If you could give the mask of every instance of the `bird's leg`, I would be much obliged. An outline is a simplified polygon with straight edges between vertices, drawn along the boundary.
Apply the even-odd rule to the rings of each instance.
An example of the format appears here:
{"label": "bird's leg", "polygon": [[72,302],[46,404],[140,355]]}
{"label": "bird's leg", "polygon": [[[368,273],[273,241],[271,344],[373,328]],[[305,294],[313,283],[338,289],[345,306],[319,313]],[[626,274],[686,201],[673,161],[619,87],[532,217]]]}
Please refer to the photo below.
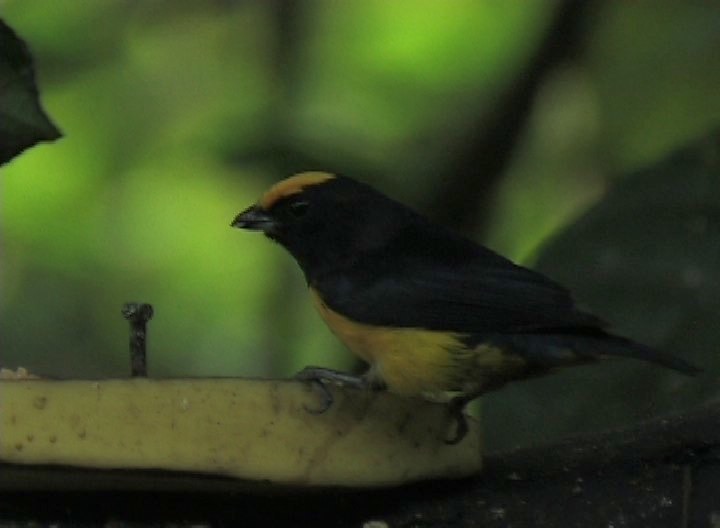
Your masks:
{"label": "bird's leg", "polygon": [[321,367],[308,366],[295,375],[295,379],[302,381],[329,381],[360,389],[367,388],[368,382],[364,376],[358,376],[335,370]]}
{"label": "bird's leg", "polygon": [[323,401],[322,406],[318,409],[308,409],[306,406],[306,410],[314,414],[321,414],[327,411],[334,402],[334,398],[330,390],[325,383],[329,381],[353,388],[367,390],[381,390],[385,388],[383,384],[372,379],[366,374],[361,376],[357,376],[343,372],[320,367],[308,366],[295,375],[295,379],[302,381],[308,381],[319,387],[322,393]]}
{"label": "bird's leg", "polygon": [[467,435],[469,428],[464,409],[469,402],[475,399],[485,392],[485,390],[478,390],[473,392],[454,397],[448,403],[448,409],[449,413],[456,421],[456,428],[455,433],[451,438],[444,440],[447,445],[454,445],[458,443]]}
{"label": "bird's leg", "polygon": [[505,378],[496,377],[484,379],[467,392],[454,397],[447,403],[449,414],[458,422],[454,437],[444,440],[447,445],[454,445],[460,442],[466,435],[469,429],[467,418],[463,411],[468,403],[486,393],[497,390],[504,386],[509,381]]}

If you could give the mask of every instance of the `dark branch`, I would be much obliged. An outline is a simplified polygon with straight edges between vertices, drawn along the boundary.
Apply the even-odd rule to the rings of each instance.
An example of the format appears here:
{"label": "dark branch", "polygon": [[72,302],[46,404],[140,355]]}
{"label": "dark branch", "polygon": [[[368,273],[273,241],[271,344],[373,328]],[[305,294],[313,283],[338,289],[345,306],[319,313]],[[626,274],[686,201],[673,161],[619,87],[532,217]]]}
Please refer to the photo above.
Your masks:
{"label": "dark branch", "polygon": [[528,120],[534,98],[542,82],[552,70],[575,55],[581,50],[589,13],[594,4],[590,1],[566,0],[559,5],[555,17],[527,68],[523,70],[507,92],[501,95],[490,115],[479,115],[465,135],[466,141],[457,148],[454,159],[439,178],[444,184],[432,198],[432,202],[424,209],[433,217],[448,225],[466,232],[484,228],[490,208],[489,204]]}

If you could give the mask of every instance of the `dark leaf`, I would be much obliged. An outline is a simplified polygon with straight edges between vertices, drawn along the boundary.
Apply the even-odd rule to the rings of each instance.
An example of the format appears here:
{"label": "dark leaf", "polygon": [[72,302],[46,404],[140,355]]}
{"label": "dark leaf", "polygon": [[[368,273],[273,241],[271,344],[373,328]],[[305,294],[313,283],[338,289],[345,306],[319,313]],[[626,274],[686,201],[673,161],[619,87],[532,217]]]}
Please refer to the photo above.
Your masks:
{"label": "dark leaf", "polygon": [[62,134],[49,119],[40,105],[33,67],[32,58],[26,45],[14,32],[10,27],[0,20],[0,166],[26,149],[42,141],[51,141],[59,138]]}
{"label": "dark leaf", "polygon": [[498,431],[495,447],[531,443],[555,438],[571,432],[592,430],[627,424],[650,415],[685,408],[718,395],[717,373],[720,363],[720,138],[719,132],[679,152],[655,166],[620,180],[600,203],[546,246],[535,268],[569,287],[578,301],[613,324],[613,331],[677,355],[703,368],[705,373],[693,379],[637,361],[621,360],[576,369],[508,389],[490,397],[485,407],[491,431]]}

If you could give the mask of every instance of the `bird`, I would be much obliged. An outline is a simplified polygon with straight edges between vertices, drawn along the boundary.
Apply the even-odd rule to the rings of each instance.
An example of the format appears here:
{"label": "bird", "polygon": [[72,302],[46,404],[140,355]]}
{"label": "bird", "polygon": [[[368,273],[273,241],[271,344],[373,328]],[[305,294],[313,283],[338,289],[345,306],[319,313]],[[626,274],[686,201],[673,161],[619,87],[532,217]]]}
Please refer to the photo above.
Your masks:
{"label": "bird", "polygon": [[[459,442],[469,431],[464,409],[469,402],[508,383],[548,374],[566,367],[591,363],[614,355],[642,360],[694,376],[700,370],[685,360],[608,331],[606,321],[578,307],[567,289],[545,275],[520,265],[432,220],[360,181],[340,175],[316,171],[296,174],[271,186],[256,203],[236,215],[230,226],[262,232],[290,252],[303,272],[313,304],[328,327],[348,349],[369,365],[367,371],[360,376],[319,367],[308,367],[299,374],[300,379],[387,390],[404,395],[424,397],[446,395],[448,408],[457,421],[455,434],[446,440],[450,445]],[[329,393],[326,408],[333,402]]]}

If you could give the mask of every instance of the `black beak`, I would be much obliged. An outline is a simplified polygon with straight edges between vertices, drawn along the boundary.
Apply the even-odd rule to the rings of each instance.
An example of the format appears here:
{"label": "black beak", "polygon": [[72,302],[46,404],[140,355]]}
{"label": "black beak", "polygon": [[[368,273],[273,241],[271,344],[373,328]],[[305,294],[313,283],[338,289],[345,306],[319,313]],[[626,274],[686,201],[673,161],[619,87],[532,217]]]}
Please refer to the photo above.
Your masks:
{"label": "black beak", "polygon": [[231,224],[232,227],[251,230],[267,231],[274,226],[275,223],[272,217],[265,211],[256,205],[253,205],[244,211],[238,214],[234,219]]}

